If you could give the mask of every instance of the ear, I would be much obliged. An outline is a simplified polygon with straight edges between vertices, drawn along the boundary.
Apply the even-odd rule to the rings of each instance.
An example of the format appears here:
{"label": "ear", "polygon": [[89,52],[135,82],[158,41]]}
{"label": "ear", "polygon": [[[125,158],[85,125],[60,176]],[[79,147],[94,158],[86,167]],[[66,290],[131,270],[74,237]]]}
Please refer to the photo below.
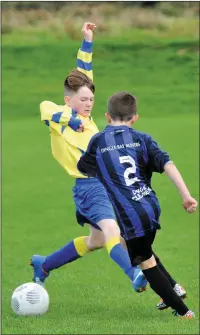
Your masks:
{"label": "ear", "polygon": [[139,115],[137,113],[135,116],[135,122],[139,119]]}
{"label": "ear", "polygon": [[133,124],[138,120],[139,116],[137,113],[136,116],[135,114],[131,120],[131,124]]}
{"label": "ear", "polygon": [[64,100],[65,104],[69,106],[70,108],[71,106],[71,100],[69,96],[64,96]]}
{"label": "ear", "polygon": [[108,123],[111,123],[111,118],[108,112],[106,112],[105,114],[106,120],[107,118]]}

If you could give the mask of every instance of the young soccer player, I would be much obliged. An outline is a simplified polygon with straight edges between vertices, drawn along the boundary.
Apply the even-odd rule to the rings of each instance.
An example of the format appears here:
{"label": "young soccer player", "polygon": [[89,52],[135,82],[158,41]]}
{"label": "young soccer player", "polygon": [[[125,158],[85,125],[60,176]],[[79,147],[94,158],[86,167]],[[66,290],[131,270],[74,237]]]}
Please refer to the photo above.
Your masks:
{"label": "young soccer player", "polygon": [[136,98],[127,92],[118,92],[111,97],[108,101],[108,111],[106,114],[109,124],[104,131],[94,135],[89,144],[87,151],[80,159],[77,166],[80,172],[91,177],[97,177],[105,187],[114,208],[115,212],[123,237],[125,238],[132,264],[139,259],[141,268],[152,289],[165,301],[166,305],[173,308],[176,316],[181,316],[185,318],[193,318],[194,314],[183,302],[177,295],[170,284],[169,280],[159,268],[153,255],[152,246],[156,235],[156,231],[160,228],[159,218],[160,214],[160,207],[156,195],[151,186],[151,178],[153,172],[165,172],[175,185],[180,193],[183,203],[184,209],[189,213],[193,213],[196,209],[197,205],[197,201],[192,198],[179,172],[169,157],[168,154],[160,149],[155,141],[148,134],[137,131],[130,127],[136,122],[138,117],[136,109]]}
{"label": "young soccer player", "polygon": [[70,175],[75,178],[75,185],[73,189],[73,194],[76,207],[76,214],[78,223],[82,226],[87,222],[90,230],[90,236],[82,236],[74,239],[68,243],[62,248],[47,256],[34,255],[31,259],[31,264],[34,271],[34,281],[43,284],[51,271],[75,260],[83,256],[92,251],[106,246],[108,253],[111,258],[125,273],[130,279],[133,284],[133,288],[138,292],[143,291],[147,285],[147,281],[144,277],[140,268],[132,265],[127,251],[120,242],[120,231],[115,219],[115,215],[107,194],[105,189],[98,179],[86,177],[79,172],[76,165],[82,153],[86,151],[89,141],[93,135],[97,133],[98,129],[90,115],[94,102],[95,87],[93,82],[92,63],[92,47],[93,31],[96,26],[91,23],[84,23],[82,30],[84,40],[81,48],[78,52],[77,63],[77,70],[73,70],[67,77],[64,83],[64,97],[65,105],[61,106],[49,101],[42,102],[40,106],[41,116],[42,121],[49,127],[51,138],[51,145],[53,156]]}

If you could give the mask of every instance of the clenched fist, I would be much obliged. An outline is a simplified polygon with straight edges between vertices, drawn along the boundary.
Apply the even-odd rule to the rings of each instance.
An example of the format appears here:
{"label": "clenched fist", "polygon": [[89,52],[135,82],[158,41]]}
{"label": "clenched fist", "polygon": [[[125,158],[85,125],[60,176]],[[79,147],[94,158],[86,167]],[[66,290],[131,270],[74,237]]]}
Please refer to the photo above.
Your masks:
{"label": "clenched fist", "polygon": [[195,199],[190,196],[188,197],[185,199],[184,198],[183,205],[184,209],[190,214],[194,212],[196,209],[198,205],[198,203]]}
{"label": "clenched fist", "polygon": [[86,40],[84,41],[91,42],[92,42],[93,38],[93,32],[96,27],[97,26],[93,23],[89,22],[85,22],[83,26],[81,31],[82,31],[84,39]]}

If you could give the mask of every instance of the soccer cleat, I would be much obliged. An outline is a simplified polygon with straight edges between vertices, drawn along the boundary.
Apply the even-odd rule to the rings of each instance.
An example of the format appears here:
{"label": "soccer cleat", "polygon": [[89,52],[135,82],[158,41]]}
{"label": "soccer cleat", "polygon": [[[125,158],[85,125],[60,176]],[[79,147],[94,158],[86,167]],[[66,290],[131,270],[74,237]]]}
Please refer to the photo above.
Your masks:
{"label": "soccer cleat", "polygon": [[146,290],[146,287],[148,282],[145,277],[143,273],[140,269],[141,268],[137,268],[134,273],[133,282],[132,280],[132,285],[134,289],[137,293],[140,293]]}
{"label": "soccer cleat", "polygon": [[182,299],[186,298],[186,294],[187,295],[185,290],[182,286],[181,288],[181,285],[177,283],[174,287],[174,289],[178,296],[182,298]]}
{"label": "soccer cleat", "polygon": [[171,313],[175,315],[174,316],[180,317],[186,319],[190,319],[195,318],[195,316],[194,312],[191,311],[191,310],[187,310],[189,311],[185,314],[183,315],[178,314],[178,312],[174,311]]}
{"label": "soccer cleat", "polygon": [[[182,287],[181,286],[181,285],[177,283],[174,287],[174,289],[177,294],[180,298],[184,299],[186,298],[187,294],[184,288]],[[159,310],[163,310],[168,308],[169,306],[166,305],[163,299],[162,298],[158,304],[157,303],[157,307]]]}
{"label": "soccer cleat", "polygon": [[158,310],[163,310],[168,308],[170,306],[167,306],[162,298],[161,298],[158,304],[156,305]]}
{"label": "soccer cleat", "polygon": [[43,264],[46,258],[45,256],[35,255],[33,255],[30,261],[30,264],[33,268],[34,275],[33,280],[36,283],[43,286],[44,284],[45,279],[49,276],[49,273],[45,272],[42,267]]}

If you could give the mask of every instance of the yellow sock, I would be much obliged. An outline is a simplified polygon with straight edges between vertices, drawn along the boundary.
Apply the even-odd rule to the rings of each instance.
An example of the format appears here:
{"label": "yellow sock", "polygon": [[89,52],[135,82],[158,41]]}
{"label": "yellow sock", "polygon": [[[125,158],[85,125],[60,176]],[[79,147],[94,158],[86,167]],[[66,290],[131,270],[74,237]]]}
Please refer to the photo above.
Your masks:
{"label": "yellow sock", "polygon": [[110,254],[110,253],[112,249],[115,245],[120,244],[120,237],[114,237],[110,239],[106,244],[106,248],[109,254]]}
{"label": "yellow sock", "polygon": [[91,251],[87,248],[87,246],[85,242],[85,236],[81,236],[81,237],[76,238],[72,241],[74,241],[74,245],[78,254],[82,257],[83,256],[89,252]]}

